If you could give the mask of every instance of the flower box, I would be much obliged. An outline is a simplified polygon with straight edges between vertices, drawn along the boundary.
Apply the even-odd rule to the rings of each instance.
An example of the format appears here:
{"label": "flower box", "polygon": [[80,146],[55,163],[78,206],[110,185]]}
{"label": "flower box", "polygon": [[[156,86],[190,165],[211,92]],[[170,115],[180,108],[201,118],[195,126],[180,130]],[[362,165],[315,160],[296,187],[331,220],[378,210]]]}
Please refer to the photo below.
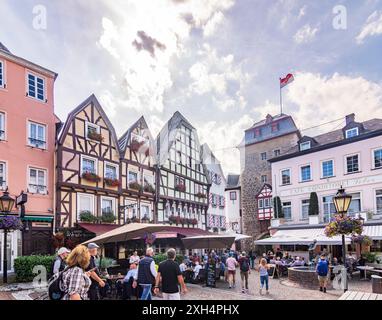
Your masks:
{"label": "flower box", "polygon": [[96,174],[91,172],[84,172],[81,177],[86,180],[93,182],[98,182],[102,179]]}
{"label": "flower box", "polygon": [[105,178],[104,179],[105,184],[111,187],[118,187],[120,184],[119,179]]}
{"label": "flower box", "polygon": [[186,190],[186,186],[183,184],[179,184],[175,186],[175,190],[181,192],[185,192]]}
{"label": "flower box", "polygon": [[155,192],[155,188],[150,184],[146,184],[144,187],[144,191],[150,193],[154,194]]}
{"label": "flower box", "polygon": [[92,140],[98,141],[99,142],[103,142],[104,138],[101,134],[93,131],[89,132],[88,131],[87,137]]}
{"label": "flower box", "polygon": [[133,182],[129,183],[129,188],[134,189],[138,191],[141,191],[142,187],[138,182]]}
{"label": "flower box", "polygon": [[98,222],[98,218],[93,215],[90,211],[81,211],[79,216],[79,220],[82,222],[84,222],[93,223]]}
{"label": "flower box", "polygon": [[112,211],[103,211],[102,214],[101,221],[104,223],[114,223],[116,221],[116,217]]}
{"label": "flower box", "polygon": [[196,198],[197,197],[201,199],[205,199],[206,198],[206,194],[202,193],[203,192],[199,192],[196,194]]}

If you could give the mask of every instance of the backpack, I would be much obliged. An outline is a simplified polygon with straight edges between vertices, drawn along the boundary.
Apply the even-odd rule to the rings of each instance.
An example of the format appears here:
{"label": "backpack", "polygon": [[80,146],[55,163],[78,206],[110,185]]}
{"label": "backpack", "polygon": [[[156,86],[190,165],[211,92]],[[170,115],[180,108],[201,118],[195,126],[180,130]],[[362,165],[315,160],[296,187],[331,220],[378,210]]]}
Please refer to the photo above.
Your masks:
{"label": "backpack", "polygon": [[323,276],[323,277],[327,276],[328,272],[328,265],[327,261],[320,261],[317,266],[317,272],[319,276]]}
{"label": "backpack", "polygon": [[241,263],[240,265],[240,269],[242,272],[246,272],[249,271],[249,265],[248,260],[247,258],[243,258]]}
{"label": "backpack", "polygon": [[64,296],[66,292],[62,289],[63,287],[63,276],[64,272],[66,272],[68,268],[63,269],[65,270],[59,272],[55,274],[49,279],[48,284],[48,291],[49,299],[52,300],[61,300]]}

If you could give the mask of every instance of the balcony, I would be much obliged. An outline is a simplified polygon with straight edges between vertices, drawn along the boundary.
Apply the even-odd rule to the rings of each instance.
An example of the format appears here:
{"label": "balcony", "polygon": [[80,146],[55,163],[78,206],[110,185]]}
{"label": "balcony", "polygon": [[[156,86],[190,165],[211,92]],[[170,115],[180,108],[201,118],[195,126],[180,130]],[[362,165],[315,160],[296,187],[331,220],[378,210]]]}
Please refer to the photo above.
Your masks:
{"label": "balcony", "polygon": [[47,190],[47,186],[43,185],[29,184],[28,187],[28,192],[34,194],[39,194],[46,195],[48,193]]}

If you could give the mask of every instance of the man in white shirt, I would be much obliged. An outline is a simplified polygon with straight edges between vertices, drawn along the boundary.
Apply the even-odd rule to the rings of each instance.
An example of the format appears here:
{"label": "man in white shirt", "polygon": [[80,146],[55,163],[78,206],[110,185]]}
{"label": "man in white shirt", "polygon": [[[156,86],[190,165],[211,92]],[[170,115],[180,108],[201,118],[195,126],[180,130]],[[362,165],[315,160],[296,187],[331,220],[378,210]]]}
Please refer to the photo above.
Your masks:
{"label": "man in white shirt", "polygon": [[196,280],[198,276],[200,271],[203,267],[199,264],[200,263],[196,261],[195,264],[195,266],[193,270],[194,272],[194,280]]}

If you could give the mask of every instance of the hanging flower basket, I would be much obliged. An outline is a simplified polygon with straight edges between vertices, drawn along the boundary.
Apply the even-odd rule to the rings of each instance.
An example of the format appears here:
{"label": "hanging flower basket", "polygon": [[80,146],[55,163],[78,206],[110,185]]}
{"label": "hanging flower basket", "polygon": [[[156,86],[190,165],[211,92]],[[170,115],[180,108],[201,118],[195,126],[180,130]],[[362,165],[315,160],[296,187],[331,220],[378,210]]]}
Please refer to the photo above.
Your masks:
{"label": "hanging flower basket", "polygon": [[120,183],[118,179],[107,178],[104,178],[105,184],[111,187],[117,187],[121,184]]}
{"label": "hanging flower basket", "polygon": [[175,186],[175,190],[181,192],[185,192],[186,190],[186,186],[183,184],[178,184]]}
{"label": "hanging flower basket", "polygon": [[363,227],[362,220],[360,219],[347,216],[335,215],[331,222],[326,226],[325,231],[325,235],[329,237],[333,237],[339,235],[361,235],[363,230]]}
{"label": "hanging flower basket", "polygon": [[372,239],[369,237],[365,235],[353,235],[351,239],[353,243],[367,246],[371,246],[372,244]]}
{"label": "hanging flower basket", "polygon": [[23,228],[23,224],[19,217],[15,216],[7,215],[0,215],[0,230],[13,231],[18,230],[22,230]]}
{"label": "hanging flower basket", "polygon": [[87,134],[87,137],[92,140],[98,141],[99,142],[103,142],[104,138],[100,133],[94,132],[92,131]]}
{"label": "hanging flower basket", "polygon": [[197,197],[201,199],[205,199],[206,198],[206,194],[202,193],[203,192],[199,192],[196,194],[196,198]]}
{"label": "hanging flower basket", "polygon": [[84,172],[81,177],[86,180],[93,182],[98,182],[102,179],[96,174],[91,172]]}
{"label": "hanging flower basket", "polygon": [[155,192],[155,188],[150,184],[148,184],[144,186],[144,191],[150,193],[154,194]]}

